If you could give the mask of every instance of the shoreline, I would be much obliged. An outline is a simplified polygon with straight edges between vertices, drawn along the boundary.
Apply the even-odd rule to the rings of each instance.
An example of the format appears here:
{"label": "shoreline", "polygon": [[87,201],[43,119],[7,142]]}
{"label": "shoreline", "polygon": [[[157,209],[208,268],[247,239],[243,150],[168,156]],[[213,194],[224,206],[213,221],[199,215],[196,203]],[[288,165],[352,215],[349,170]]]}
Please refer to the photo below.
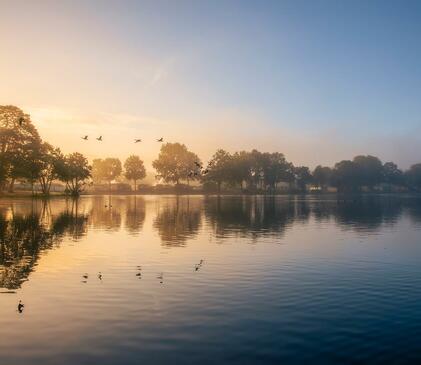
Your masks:
{"label": "shoreline", "polygon": [[[421,197],[421,192],[351,192],[347,193],[333,192],[310,192],[300,193],[292,192],[269,194],[271,193],[252,193],[245,192],[241,193],[229,192],[216,193],[194,192],[177,193],[175,192],[148,192],[144,193],[126,192],[112,192],[110,193],[82,193],[77,197],[102,196],[222,196],[251,196],[274,197],[280,196],[285,197],[294,197],[298,196],[313,197],[321,197],[325,196],[330,197],[358,197],[379,196],[388,197],[386,196],[401,197]],[[0,194],[0,199],[9,198],[25,199],[29,198],[36,199],[75,198],[70,195],[62,193],[52,193],[49,195],[37,194],[33,195],[29,192],[5,193]]]}

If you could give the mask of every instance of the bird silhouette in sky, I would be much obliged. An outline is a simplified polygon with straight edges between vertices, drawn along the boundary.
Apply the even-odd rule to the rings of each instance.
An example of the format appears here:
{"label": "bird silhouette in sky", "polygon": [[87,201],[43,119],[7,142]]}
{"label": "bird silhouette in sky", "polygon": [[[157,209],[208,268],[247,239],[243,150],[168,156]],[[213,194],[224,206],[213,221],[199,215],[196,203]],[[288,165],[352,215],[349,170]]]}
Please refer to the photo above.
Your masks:
{"label": "bird silhouette in sky", "polygon": [[163,137],[161,137],[161,138],[156,141],[158,142],[163,142]]}
{"label": "bird silhouette in sky", "polygon": [[100,137],[96,138],[98,141],[102,141],[102,136],[98,136]]}
{"label": "bird silhouette in sky", "polygon": [[88,135],[83,136],[85,137],[80,137],[84,140],[88,140]]}
{"label": "bird silhouette in sky", "polygon": [[138,143],[142,141],[141,139],[136,139],[135,138],[134,143]]}

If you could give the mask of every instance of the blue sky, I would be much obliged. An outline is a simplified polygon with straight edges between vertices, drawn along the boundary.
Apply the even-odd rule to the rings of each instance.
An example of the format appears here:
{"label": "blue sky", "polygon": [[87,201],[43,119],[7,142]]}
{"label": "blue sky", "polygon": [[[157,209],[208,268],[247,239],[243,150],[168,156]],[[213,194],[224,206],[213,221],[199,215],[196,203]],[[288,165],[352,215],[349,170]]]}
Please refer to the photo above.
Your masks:
{"label": "blue sky", "polygon": [[[1,104],[13,103],[29,110],[46,139],[54,138],[68,149],[75,147],[68,135],[80,128],[98,134],[113,135],[115,151],[108,146],[105,151],[122,157],[132,152],[124,141],[135,134],[149,137],[165,134],[168,140],[184,142],[206,160],[218,147],[230,150],[255,148],[282,152],[295,163],[315,166],[318,162],[329,165],[338,160],[363,153],[376,154],[384,160],[393,160],[405,167],[421,160],[421,119],[421,69],[421,1],[180,1],[31,1],[1,1],[0,28],[4,53],[0,60],[0,75],[7,82],[0,85]],[[143,147],[146,161],[157,154],[157,145]],[[83,145],[82,151],[93,157],[105,153]]]}

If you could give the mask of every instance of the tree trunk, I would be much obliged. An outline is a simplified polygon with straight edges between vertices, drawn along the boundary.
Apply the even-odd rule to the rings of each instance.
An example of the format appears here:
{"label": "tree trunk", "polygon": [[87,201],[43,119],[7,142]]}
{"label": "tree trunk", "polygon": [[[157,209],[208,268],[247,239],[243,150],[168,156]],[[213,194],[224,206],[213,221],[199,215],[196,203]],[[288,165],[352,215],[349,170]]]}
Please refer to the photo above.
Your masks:
{"label": "tree trunk", "polygon": [[137,193],[136,184],[136,179],[134,179],[134,187],[135,195]]}
{"label": "tree trunk", "polygon": [[12,178],[10,182],[8,191],[9,193],[13,193],[14,189],[15,178]]}

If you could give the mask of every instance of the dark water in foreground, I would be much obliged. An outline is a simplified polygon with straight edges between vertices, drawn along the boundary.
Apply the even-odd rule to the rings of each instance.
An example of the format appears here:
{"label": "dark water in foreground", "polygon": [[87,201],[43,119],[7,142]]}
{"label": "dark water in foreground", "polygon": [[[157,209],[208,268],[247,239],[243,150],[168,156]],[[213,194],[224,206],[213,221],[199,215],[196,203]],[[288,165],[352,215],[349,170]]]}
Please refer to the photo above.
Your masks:
{"label": "dark water in foreground", "polygon": [[[58,199],[48,202],[25,200],[0,200],[0,365],[72,364],[282,364],[421,363],[421,202],[420,198],[370,197],[344,202],[332,197],[321,198],[207,197],[153,197],[113,196],[110,207],[108,197],[83,197],[78,202]],[[26,306],[21,314],[16,310],[20,299]]]}

